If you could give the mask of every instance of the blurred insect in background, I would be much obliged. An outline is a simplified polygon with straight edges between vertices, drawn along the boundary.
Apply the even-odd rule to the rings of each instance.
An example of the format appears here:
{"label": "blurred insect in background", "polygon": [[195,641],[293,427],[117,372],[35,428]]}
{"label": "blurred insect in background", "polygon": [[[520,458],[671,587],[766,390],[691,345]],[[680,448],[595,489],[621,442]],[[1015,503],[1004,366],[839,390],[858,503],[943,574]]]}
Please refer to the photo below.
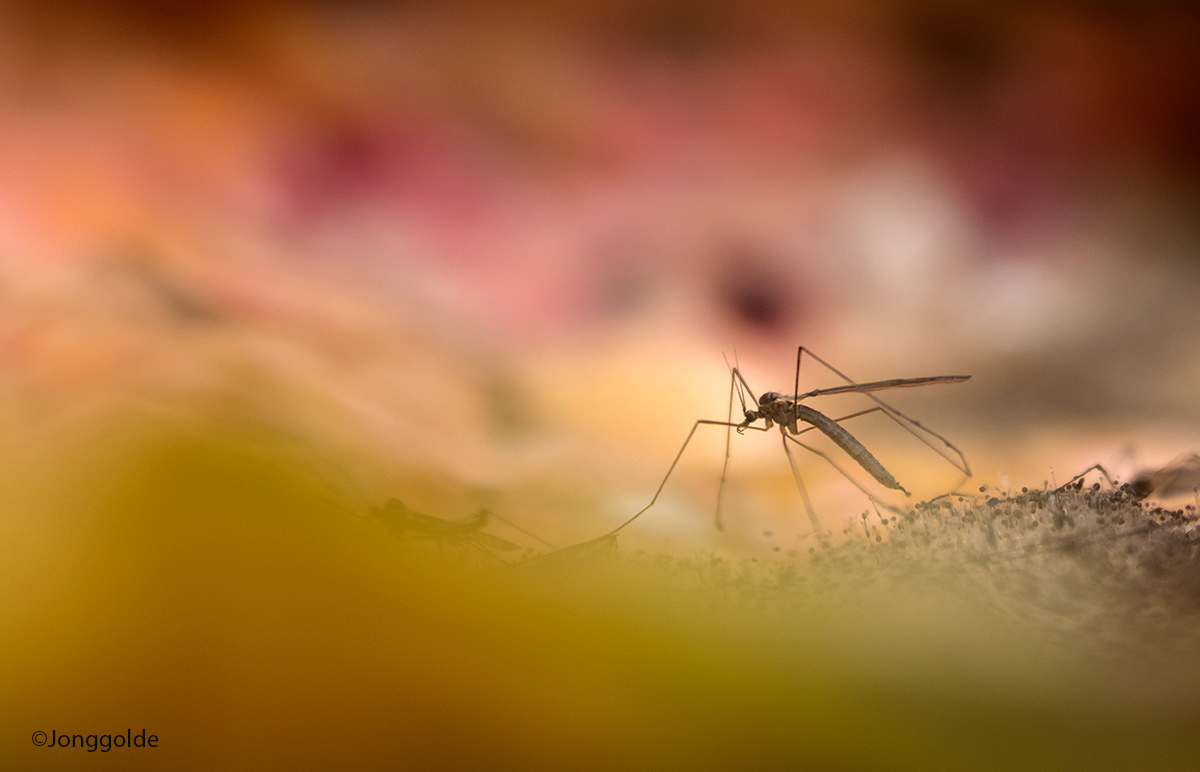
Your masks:
{"label": "blurred insect in background", "polygon": [[1192,453],[1178,457],[1160,469],[1142,471],[1133,478],[1131,485],[1139,499],[1145,498],[1154,493],[1165,499],[1190,493],[1198,498],[1197,504],[1200,505],[1200,454]]}
{"label": "blurred insect in background", "polygon": [[[766,392],[757,399],[737,367],[731,367],[729,407],[726,421],[702,419],[696,421],[649,503],[606,536],[613,536],[654,506],[671,475],[699,427],[703,425],[723,426],[727,430],[725,455],[718,492],[715,519],[717,530],[723,530],[720,515],[722,498],[730,456],[730,442],[732,429],[741,434],[748,429],[765,432],[778,425],[783,447],[808,517],[815,533],[820,531],[820,524],[789,443],[821,457],[863,493],[874,504],[894,511],[898,510],[881,501],[851,476],[826,453],[801,441],[799,437],[815,429],[828,437],[882,486],[910,494],[863,445],[840,424],[845,421],[874,413],[883,413],[911,433],[962,473],[964,481],[972,475],[964,454],[947,439],[883,401],[874,392],[892,389],[964,382],[971,376],[953,375],[895,379],[859,384],[801,345],[797,354],[794,387],[792,394]],[[876,404],[872,407],[833,419],[801,402],[817,397],[859,392]],[[845,381],[845,385],[799,393],[799,382],[802,360],[805,354]],[[732,419],[733,399],[736,393],[745,418],[736,424]],[[810,425],[800,429],[800,421]],[[747,409],[748,400],[754,409]]]}
{"label": "blurred insect in background", "polygon": [[439,554],[446,545],[469,547],[495,557],[495,552],[507,552],[519,549],[518,545],[483,531],[488,519],[497,516],[483,508],[470,520],[460,523],[451,522],[415,511],[397,499],[391,498],[381,507],[371,508],[368,518],[382,525],[394,536],[402,540],[421,540],[431,542],[438,547]]}

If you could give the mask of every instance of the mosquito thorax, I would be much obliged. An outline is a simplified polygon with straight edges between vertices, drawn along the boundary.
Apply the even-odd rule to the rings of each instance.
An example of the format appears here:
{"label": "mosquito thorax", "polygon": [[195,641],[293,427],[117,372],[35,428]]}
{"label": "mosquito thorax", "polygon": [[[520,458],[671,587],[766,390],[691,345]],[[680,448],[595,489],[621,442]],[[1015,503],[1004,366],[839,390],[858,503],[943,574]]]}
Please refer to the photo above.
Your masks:
{"label": "mosquito thorax", "polygon": [[759,399],[759,405],[764,407],[783,398],[782,394],[775,392],[766,392],[761,395]]}

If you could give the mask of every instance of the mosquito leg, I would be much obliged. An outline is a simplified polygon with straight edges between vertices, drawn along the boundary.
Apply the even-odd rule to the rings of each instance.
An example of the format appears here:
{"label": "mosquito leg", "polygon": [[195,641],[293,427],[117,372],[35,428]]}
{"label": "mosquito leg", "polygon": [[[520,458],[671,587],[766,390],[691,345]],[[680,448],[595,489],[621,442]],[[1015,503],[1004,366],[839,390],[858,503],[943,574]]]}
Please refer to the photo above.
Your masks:
{"label": "mosquito leg", "polygon": [[[785,435],[785,449],[787,449],[787,441],[790,441],[822,458],[864,494],[874,505],[882,507],[897,514],[903,514],[903,510],[883,502],[872,494],[862,485],[844,470],[825,453],[801,442],[794,437]],[[789,459],[791,459],[790,448],[789,450]]]}
{"label": "mosquito leg", "polygon": [[499,521],[513,528],[521,533],[534,539],[544,544],[552,549],[558,549],[554,544],[506,519],[492,512],[488,511],[489,515]]}
{"label": "mosquito leg", "polygon": [[[950,463],[958,470],[964,473],[964,481],[972,476],[968,465],[962,452],[945,438],[929,429],[915,420],[888,405],[886,405],[879,410],[907,431],[912,434]],[[908,424],[912,424],[928,434],[939,439],[956,454],[961,465],[924,437],[913,430]],[[882,401],[875,397],[868,395],[876,401]]]}
{"label": "mosquito leg", "polygon": [[1084,478],[1089,473],[1093,471],[1100,471],[1104,477],[1111,486],[1116,487],[1115,483],[1105,468],[1099,464],[1095,464],[1074,477],[1066,483],[1055,490],[1060,491],[1065,489],[1073,483]]}
{"label": "mosquito leg", "polygon": [[[702,425],[711,425],[738,428],[742,425],[730,422],[701,419],[695,422],[684,441],[681,447],[649,503],[627,520],[604,536],[614,535],[630,524],[653,506],[656,502],[696,431]],[[764,427],[749,426],[744,428],[766,431]]]}
{"label": "mosquito leg", "polygon": [[820,533],[821,529],[819,520],[800,474],[795,458],[787,444],[787,435],[781,426],[782,443],[808,517],[815,533]]}
{"label": "mosquito leg", "polygon": [[[885,412],[882,407],[874,407],[834,419],[833,420],[839,424],[844,421],[871,413],[876,412]],[[794,437],[816,429],[816,426],[808,426],[807,428],[801,429],[794,433]]]}
{"label": "mosquito leg", "polygon": [[971,498],[980,500],[988,498],[978,493],[959,491],[958,488],[970,477],[964,476],[953,485],[949,491],[935,496],[927,500],[926,503],[933,503],[943,499],[948,499],[951,497],[957,497],[961,500],[964,498]]}
{"label": "mosquito leg", "polygon": [[[837,418],[835,422],[840,423],[849,419],[876,412],[881,412],[906,429],[909,428],[890,414],[882,407],[878,407],[871,408]],[[929,500],[931,502],[953,495],[975,495],[977,494],[958,493],[956,489],[969,479],[970,475],[965,475],[952,486],[950,491],[935,497]],[[810,426],[797,432],[795,436],[814,430],[816,426]]]}
{"label": "mosquito leg", "polygon": [[805,422],[814,426],[828,437],[853,459],[878,482],[886,487],[898,490],[904,490],[902,486],[864,446],[840,424],[821,413],[805,405],[798,405],[797,411]]}
{"label": "mosquito leg", "polygon": [[522,573],[544,569],[553,569],[577,564],[577,561],[597,558],[615,553],[617,536],[611,533],[600,537],[566,547],[543,553],[518,561],[508,562],[499,569],[511,573]]}
{"label": "mosquito leg", "polygon": [[793,398],[791,405],[791,412],[789,426],[794,434],[797,428],[797,420],[798,412],[797,408],[798,400],[796,398],[799,393],[799,385],[800,373],[804,348],[800,345],[797,352],[796,364],[794,378],[794,386],[792,394]]}
{"label": "mosquito leg", "polygon": [[483,553],[491,558],[492,560],[501,565],[507,565],[507,561],[506,561],[490,549],[471,540],[465,540],[463,543],[468,547],[473,548]]}
{"label": "mosquito leg", "polygon": [[723,492],[731,450],[731,436],[733,427],[732,418],[732,408],[734,392],[738,382],[732,373],[736,372],[731,368],[730,383],[730,391],[728,401],[725,446],[725,452],[721,475],[718,488],[716,506],[714,518],[716,531],[723,532],[723,527],[720,517]]}
{"label": "mosquito leg", "polygon": [[732,372],[734,376],[748,395],[757,408],[758,400],[742,376],[739,370],[735,367]]}
{"label": "mosquito leg", "polygon": [[[885,413],[950,463],[970,478],[971,471],[965,456],[960,449],[943,436],[896,409],[870,392],[862,391],[861,393],[879,405]],[[851,385],[858,385],[853,380],[808,349],[801,346],[801,351],[806,352],[819,363]],[[953,453],[953,457],[940,447],[930,441],[929,437],[935,438]],[[912,427],[919,429],[924,435],[917,432]]]}
{"label": "mosquito leg", "polygon": [[[731,373],[731,380],[735,381],[731,385],[731,392],[734,388],[738,381],[744,385],[744,381],[741,377],[736,365],[731,366],[726,357],[725,361],[727,366]],[[745,394],[740,385],[736,390],[743,413],[747,410]],[[750,399],[754,399],[752,393]],[[732,403],[732,395],[729,402]],[[732,420],[731,414],[728,420]]]}
{"label": "mosquito leg", "polygon": [[927,503],[931,503],[952,497],[972,498],[978,500],[985,500],[986,496],[976,493],[952,490],[950,491],[933,497],[928,499]]}

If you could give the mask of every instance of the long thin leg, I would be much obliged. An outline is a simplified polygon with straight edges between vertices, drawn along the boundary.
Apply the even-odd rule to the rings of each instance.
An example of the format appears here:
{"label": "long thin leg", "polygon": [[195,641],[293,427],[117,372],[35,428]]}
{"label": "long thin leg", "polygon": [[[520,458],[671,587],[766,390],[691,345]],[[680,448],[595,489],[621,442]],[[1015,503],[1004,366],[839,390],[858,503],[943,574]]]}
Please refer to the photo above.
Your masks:
{"label": "long thin leg", "polygon": [[[735,382],[731,384],[731,390],[740,382],[743,386],[745,383],[740,374],[739,368],[736,364],[736,353],[735,356],[735,364],[731,366],[725,357],[725,362],[731,373],[731,379]],[[746,395],[740,385],[736,390],[743,414],[746,410]],[[731,413],[728,420],[732,420]],[[751,399],[754,399],[752,392]],[[732,397],[729,402],[732,404]],[[747,386],[746,391],[749,391]]]}
{"label": "long thin leg", "polygon": [[783,427],[780,427],[783,439],[782,444],[788,459],[794,479],[796,483],[808,516],[815,533],[819,533],[821,529],[819,520],[805,486],[800,475],[796,461],[787,444],[788,437],[784,431]]}
{"label": "long thin leg", "polygon": [[[751,401],[757,408],[758,400],[744,379],[739,370],[735,367],[733,371],[734,376],[741,385],[741,386],[749,396]],[[745,406],[744,401],[743,403],[743,409]]]}
{"label": "long thin leg", "polygon": [[727,420],[731,423],[727,426],[726,441],[726,450],[718,489],[717,504],[715,515],[715,526],[717,531],[723,532],[723,525],[720,518],[722,499],[730,455],[731,430],[735,427],[740,434],[747,428],[763,430],[767,428],[744,426],[732,423],[732,395],[735,387],[743,413],[747,411],[746,395],[750,397],[751,402],[757,407],[757,399],[736,366],[731,369],[731,392],[727,414]]}
{"label": "long thin leg", "polygon": [[513,528],[521,533],[534,539],[544,544],[552,549],[558,549],[556,546],[543,538],[494,513],[489,510],[488,514],[497,520]]}
{"label": "long thin leg", "polygon": [[1099,464],[1095,464],[1072,478],[1066,483],[1056,488],[1056,492],[1064,490],[1069,486],[1085,477],[1089,473],[1093,471],[1100,471],[1106,480],[1112,487],[1116,487],[1116,484],[1105,468]]}
{"label": "long thin leg", "polygon": [[[839,424],[850,419],[877,412],[881,412],[886,413],[882,407],[876,407],[863,410],[834,419],[834,421]],[[818,427],[811,425],[796,432],[792,438],[814,430]],[[800,444],[797,440],[797,444]]]}
{"label": "long thin leg", "polygon": [[531,557],[524,560],[507,563],[502,569],[514,573],[523,573],[531,570],[548,569],[576,564],[577,561],[591,559],[615,553],[617,536],[613,534],[607,534],[600,537]]}
{"label": "long thin leg", "polygon": [[[911,429],[887,410],[883,407],[877,406],[834,419],[835,422],[839,424],[847,420],[876,412],[879,412],[886,416],[911,433]],[[816,429],[813,425],[795,432],[797,436]],[[970,475],[965,475],[952,487],[956,488],[968,479]]]}
{"label": "long thin leg", "polygon": [[[860,391],[863,395],[875,402],[898,423],[946,460],[969,477],[971,473],[969,465],[962,451],[954,445],[948,439],[894,408],[868,391]],[[800,345],[800,352],[806,352],[814,359],[852,386],[859,385],[853,380],[805,347]],[[952,451],[957,458],[951,456],[920,433],[914,431],[912,427],[916,427],[927,435],[935,438]]]}
{"label": "long thin leg", "polygon": [[[880,407],[875,407],[860,411],[834,419],[833,420],[839,424],[844,421],[871,413],[876,412],[886,412]],[[794,435],[797,436],[815,430],[817,427],[811,425],[806,428],[798,430]]]}
{"label": "long thin leg", "polygon": [[816,410],[805,405],[798,405],[797,409],[802,420],[814,426],[828,437],[853,459],[879,483],[891,489],[904,490],[902,486],[870,452],[870,451],[840,424]]}
{"label": "long thin leg", "polygon": [[791,451],[787,447],[787,440],[821,457],[856,487],[874,504],[882,507],[898,514],[903,514],[901,510],[880,500],[872,494],[861,484],[844,470],[825,453],[798,440],[794,437],[784,434],[784,446],[788,451],[789,459],[793,464]]}
{"label": "long thin leg", "polygon": [[[946,440],[915,421],[887,405],[871,409],[880,411],[907,431],[915,436],[949,462],[965,475],[964,480],[971,476],[970,470],[961,452]],[[939,449],[913,430],[905,421],[914,424],[924,431],[934,435],[943,440],[962,460],[962,467]],[[847,417],[854,417],[870,411],[864,411]],[[839,422],[846,419],[838,418]]]}
{"label": "long thin leg", "polygon": [[[696,421],[686,438],[651,500],[648,504],[627,520],[611,531],[605,536],[614,535],[634,521],[654,505],[698,428],[702,425],[710,425],[740,428],[740,424],[729,422],[702,419]],[[765,427],[750,426],[745,428],[766,431]]]}
{"label": "long thin leg", "polygon": [[[882,407],[878,407],[862,410],[833,420],[838,423],[860,416],[875,412],[880,412],[887,416],[903,428],[911,432],[911,429],[903,424],[899,419],[889,413]],[[929,501],[935,501],[950,495],[959,495],[955,493],[958,487],[964,483],[971,476],[965,473],[951,488],[950,492],[935,497]],[[816,429],[814,425],[796,432],[797,436]]]}
{"label": "long thin leg", "polygon": [[730,384],[730,389],[727,412],[727,420],[725,444],[725,452],[721,475],[718,488],[715,515],[715,527],[718,532],[723,532],[723,526],[720,517],[723,492],[731,450],[731,436],[734,425],[732,421],[732,408],[734,392],[737,385],[737,381],[733,374],[733,370],[731,367]]}
{"label": "long thin leg", "polygon": [[[804,349],[802,346],[798,347],[795,371],[794,376],[794,388],[792,394],[794,396],[799,394],[799,384],[802,356]],[[797,426],[798,411],[797,408],[798,400],[793,399],[791,406],[791,414],[788,424],[794,431]]]}

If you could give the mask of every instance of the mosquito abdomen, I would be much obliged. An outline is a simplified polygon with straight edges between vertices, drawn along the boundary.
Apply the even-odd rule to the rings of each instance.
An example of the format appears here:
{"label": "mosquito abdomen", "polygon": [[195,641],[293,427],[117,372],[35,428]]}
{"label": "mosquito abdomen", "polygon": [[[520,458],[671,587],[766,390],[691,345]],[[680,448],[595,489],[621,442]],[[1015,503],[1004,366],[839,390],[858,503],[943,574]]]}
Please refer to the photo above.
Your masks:
{"label": "mosquito abdomen", "polygon": [[[890,489],[905,490],[898,482],[864,446],[838,423],[816,410],[801,404],[794,404],[794,408],[798,418],[812,425],[832,440],[867,472],[882,485]],[[791,426],[791,431],[795,433],[796,426]]]}

